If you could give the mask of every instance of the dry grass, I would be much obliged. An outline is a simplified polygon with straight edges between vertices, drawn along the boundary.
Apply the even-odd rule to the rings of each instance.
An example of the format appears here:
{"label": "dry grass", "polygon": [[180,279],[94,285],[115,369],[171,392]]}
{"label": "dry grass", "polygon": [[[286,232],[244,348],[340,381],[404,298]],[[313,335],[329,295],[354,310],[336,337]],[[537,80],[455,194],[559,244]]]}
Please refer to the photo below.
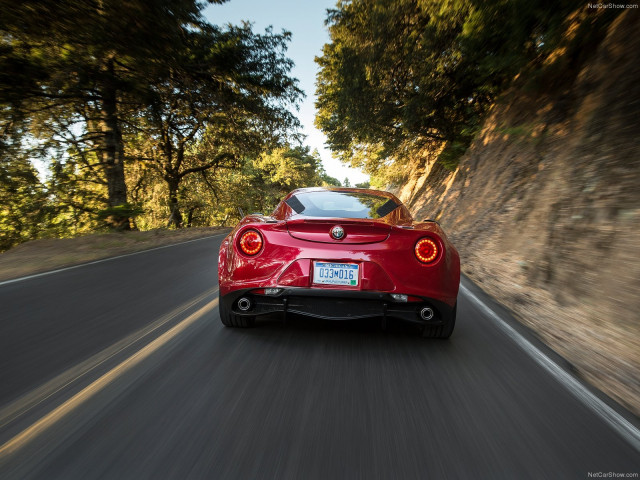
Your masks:
{"label": "dry grass", "polygon": [[0,281],[6,280],[80,264],[96,260],[182,242],[228,232],[228,228],[214,227],[175,230],[156,230],[141,232],[131,232],[96,234],[67,239],[46,239],[27,242],[0,254]]}

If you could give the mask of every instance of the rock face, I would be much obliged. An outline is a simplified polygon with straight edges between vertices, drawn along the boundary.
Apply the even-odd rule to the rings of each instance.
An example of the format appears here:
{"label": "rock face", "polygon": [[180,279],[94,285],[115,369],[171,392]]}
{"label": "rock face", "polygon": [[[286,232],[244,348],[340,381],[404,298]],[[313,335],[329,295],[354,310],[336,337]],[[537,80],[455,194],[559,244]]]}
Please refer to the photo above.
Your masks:
{"label": "rock face", "polygon": [[582,376],[634,412],[640,415],[640,34],[640,10],[627,10],[616,18],[590,58],[556,86],[550,85],[542,97],[523,88],[510,91],[493,107],[481,133],[453,173],[431,162],[415,173],[397,193],[408,204],[416,218],[439,218],[461,252],[463,270],[489,293],[508,306],[527,325],[570,362]]}

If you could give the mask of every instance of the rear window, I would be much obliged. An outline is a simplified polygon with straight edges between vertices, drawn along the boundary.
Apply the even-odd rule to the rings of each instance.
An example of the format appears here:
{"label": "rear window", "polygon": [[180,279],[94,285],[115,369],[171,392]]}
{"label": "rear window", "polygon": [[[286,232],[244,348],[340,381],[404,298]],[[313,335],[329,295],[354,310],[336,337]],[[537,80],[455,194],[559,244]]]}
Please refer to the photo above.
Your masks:
{"label": "rear window", "polygon": [[301,193],[291,197],[286,202],[297,214],[310,217],[333,217],[367,219],[376,219],[386,216],[399,206],[394,200],[371,194],[354,192],[323,191],[319,192]]}

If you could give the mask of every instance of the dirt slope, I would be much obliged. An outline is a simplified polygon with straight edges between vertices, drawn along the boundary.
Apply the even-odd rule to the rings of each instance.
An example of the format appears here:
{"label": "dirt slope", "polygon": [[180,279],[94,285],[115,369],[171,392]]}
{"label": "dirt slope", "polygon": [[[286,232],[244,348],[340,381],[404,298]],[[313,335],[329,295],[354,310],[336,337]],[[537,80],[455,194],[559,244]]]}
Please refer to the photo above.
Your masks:
{"label": "dirt slope", "polygon": [[631,10],[622,13],[610,26],[606,36],[593,55],[566,84],[543,97],[527,94],[525,89],[509,92],[493,109],[481,133],[454,173],[431,163],[413,175],[398,192],[417,218],[438,217],[461,252],[464,271],[495,297],[511,308],[516,315],[575,366],[580,375],[640,415],[640,34],[640,12]]}

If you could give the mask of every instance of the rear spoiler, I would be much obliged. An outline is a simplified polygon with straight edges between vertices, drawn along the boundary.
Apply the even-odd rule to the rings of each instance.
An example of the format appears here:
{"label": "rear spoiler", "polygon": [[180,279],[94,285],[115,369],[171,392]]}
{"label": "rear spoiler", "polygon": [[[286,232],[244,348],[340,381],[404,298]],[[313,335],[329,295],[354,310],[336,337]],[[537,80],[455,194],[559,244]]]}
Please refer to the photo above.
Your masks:
{"label": "rear spoiler", "polygon": [[430,223],[435,223],[439,226],[441,226],[441,224],[437,221],[433,219],[424,219],[423,218],[422,223],[432,222]]}

